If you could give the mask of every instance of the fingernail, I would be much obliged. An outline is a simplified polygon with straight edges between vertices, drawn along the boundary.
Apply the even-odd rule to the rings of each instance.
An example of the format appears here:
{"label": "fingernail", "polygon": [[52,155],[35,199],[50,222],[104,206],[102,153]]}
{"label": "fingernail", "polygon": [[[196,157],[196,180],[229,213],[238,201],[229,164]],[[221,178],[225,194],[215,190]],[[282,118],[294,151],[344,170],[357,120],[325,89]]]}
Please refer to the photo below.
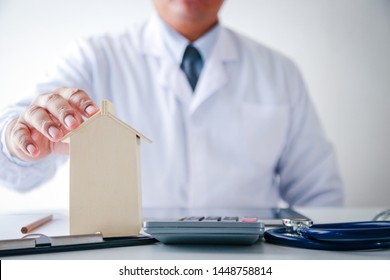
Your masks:
{"label": "fingernail", "polygon": [[48,130],[49,135],[54,139],[57,139],[58,138],[60,134],[60,130],[57,128],[53,126],[51,126]]}
{"label": "fingernail", "polygon": [[36,153],[36,149],[34,145],[30,144],[26,147],[27,151],[31,154],[29,155],[34,155]]}
{"label": "fingernail", "polygon": [[88,115],[92,115],[99,110],[97,109],[99,108],[94,107],[96,106],[90,105],[87,107],[86,107],[85,111]]}
{"label": "fingernail", "polygon": [[64,120],[65,124],[69,127],[71,127],[75,125],[76,124],[76,120],[72,115],[68,115]]}

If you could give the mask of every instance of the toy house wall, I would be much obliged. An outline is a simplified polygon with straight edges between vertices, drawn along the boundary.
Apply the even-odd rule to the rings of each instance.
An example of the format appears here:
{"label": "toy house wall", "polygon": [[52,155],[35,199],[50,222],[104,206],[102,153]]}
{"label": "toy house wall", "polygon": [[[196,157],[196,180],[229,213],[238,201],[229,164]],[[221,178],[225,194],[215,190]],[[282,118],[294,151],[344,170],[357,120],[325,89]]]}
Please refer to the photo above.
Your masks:
{"label": "toy house wall", "polygon": [[99,231],[105,236],[118,236],[138,234],[141,226],[139,178],[139,140],[135,134],[108,116],[99,116],[72,136],[70,142],[70,228],[71,234],[78,234],[93,233]]}

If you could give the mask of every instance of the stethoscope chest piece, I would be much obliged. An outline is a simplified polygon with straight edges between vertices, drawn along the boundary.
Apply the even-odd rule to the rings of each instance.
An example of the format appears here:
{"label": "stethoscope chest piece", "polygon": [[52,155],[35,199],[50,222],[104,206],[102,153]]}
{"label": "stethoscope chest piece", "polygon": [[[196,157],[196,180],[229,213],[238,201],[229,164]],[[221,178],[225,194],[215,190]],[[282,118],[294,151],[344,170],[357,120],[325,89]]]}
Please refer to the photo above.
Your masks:
{"label": "stethoscope chest piece", "polygon": [[313,221],[309,219],[283,219],[282,221],[285,227],[287,232],[294,233],[298,233],[304,228],[308,228],[312,226],[313,225]]}

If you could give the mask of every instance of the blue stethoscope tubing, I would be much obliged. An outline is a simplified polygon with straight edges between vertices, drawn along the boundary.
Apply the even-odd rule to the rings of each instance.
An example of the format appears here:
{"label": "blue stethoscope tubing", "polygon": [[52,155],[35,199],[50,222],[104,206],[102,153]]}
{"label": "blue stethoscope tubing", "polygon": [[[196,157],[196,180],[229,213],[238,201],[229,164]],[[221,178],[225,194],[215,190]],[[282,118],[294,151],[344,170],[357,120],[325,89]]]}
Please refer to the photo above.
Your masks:
{"label": "blue stethoscope tubing", "polygon": [[344,251],[353,250],[370,250],[390,248],[390,221],[368,221],[366,222],[353,222],[345,223],[323,224],[319,224],[308,227],[303,227],[294,232],[285,227],[269,229],[264,233],[264,237],[267,242],[280,245],[310,249]]}

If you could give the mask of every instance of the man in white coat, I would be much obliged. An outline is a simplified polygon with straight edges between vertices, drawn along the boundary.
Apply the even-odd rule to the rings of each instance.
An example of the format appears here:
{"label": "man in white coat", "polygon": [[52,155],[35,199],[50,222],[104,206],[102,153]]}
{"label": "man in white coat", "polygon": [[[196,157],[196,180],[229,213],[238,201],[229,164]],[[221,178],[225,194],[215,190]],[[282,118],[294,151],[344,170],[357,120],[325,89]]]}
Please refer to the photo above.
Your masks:
{"label": "man in white coat", "polygon": [[326,139],[299,72],[289,59],[221,25],[218,21],[218,12],[224,1],[153,0],[157,13],[148,21],[117,35],[108,34],[89,38],[75,43],[62,58],[51,67],[36,88],[36,96],[8,108],[0,116],[1,132],[0,179],[3,184],[22,191],[33,188],[53,176],[57,165],[64,161],[67,145],[58,142],[64,134],[78,127],[84,117],[88,118],[98,111],[97,103],[101,98],[109,99],[116,107],[117,116],[154,140],[153,145],[143,145],[141,150],[143,206],[167,208],[244,208],[277,206],[284,202],[291,206],[321,206],[342,205],[343,193],[333,149]]}

